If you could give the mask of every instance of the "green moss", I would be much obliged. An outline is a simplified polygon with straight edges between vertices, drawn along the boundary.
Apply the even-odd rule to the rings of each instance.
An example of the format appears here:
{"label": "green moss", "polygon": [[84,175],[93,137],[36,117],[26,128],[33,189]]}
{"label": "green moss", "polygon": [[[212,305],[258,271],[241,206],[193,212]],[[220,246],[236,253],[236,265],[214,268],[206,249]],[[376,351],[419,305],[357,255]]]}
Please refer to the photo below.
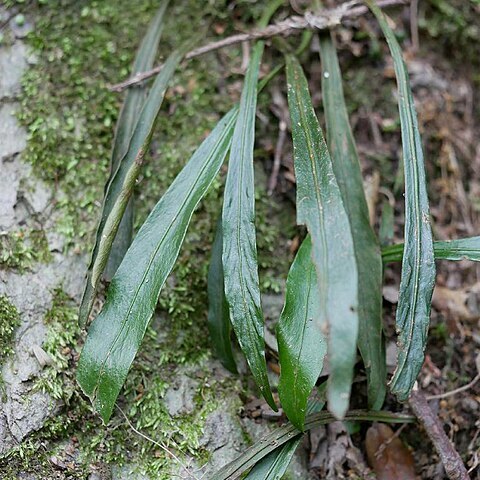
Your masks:
{"label": "green moss", "polygon": [[43,230],[33,229],[21,229],[16,231],[7,232],[0,235],[0,268],[8,268],[23,271],[29,268],[36,262],[48,263],[51,259],[51,254],[49,250],[47,239]]}
{"label": "green moss", "polygon": [[7,297],[2,295],[0,298],[0,357],[2,364],[8,356],[13,352],[12,346],[14,337],[15,330],[19,326],[20,322],[18,311],[14,305],[10,303]]}

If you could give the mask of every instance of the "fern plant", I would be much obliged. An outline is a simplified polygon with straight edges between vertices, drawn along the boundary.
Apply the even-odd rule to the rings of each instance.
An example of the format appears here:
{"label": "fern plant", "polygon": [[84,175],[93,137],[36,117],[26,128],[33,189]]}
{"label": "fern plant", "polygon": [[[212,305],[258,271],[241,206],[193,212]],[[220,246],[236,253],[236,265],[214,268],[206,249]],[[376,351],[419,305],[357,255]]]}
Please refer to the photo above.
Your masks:
{"label": "fern plant", "polygon": [[[209,308],[208,323],[216,353],[228,370],[236,371],[231,335],[233,330],[261,394],[274,411],[278,408],[268,380],[256,249],[253,153],[257,94],[285,65],[297,188],[297,224],[306,226],[308,233],[298,251],[287,278],[285,304],[277,324],[277,333],[281,371],[278,389],[279,402],[290,422],[211,477],[217,479],[234,478],[251,469],[247,478],[281,478],[304,431],[334,419],[378,420],[388,422],[408,422],[412,417],[381,411],[388,386],[382,330],[382,277],[386,262],[403,261],[397,314],[398,354],[396,370],[388,385],[399,401],[407,400],[423,363],[435,275],[435,259],[480,259],[480,238],[433,242],[430,220],[422,147],[408,75],[399,44],[382,11],[372,0],[364,1],[376,17],[390,47],[397,80],[405,175],[405,243],[381,248],[376,234],[370,224],[359,161],[343,95],[341,73],[334,43],[328,30],[320,32],[319,40],[322,68],[323,107],[326,123],[326,140],[313,107],[307,81],[299,60],[283,42],[278,42],[286,61],[259,83],[264,42],[260,39],[253,46],[239,102],[217,124],[161,198],[132,241],[132,192],[151,140],[153,129],[166,89],[188,48],[171,53],[147,94],[145,88],[128,90],[118,124],[113,152],[111,176],[106,186],[104,203],[80,311],[80,323],[86,326],[102,274],[111,279],[104,306],[88,328],[88,335],[78,364],[77,378],[81,388],[107,423],[157,304],[160,291],[175,264],[194,211],[228,157],[228,171],[208,278]],[[133,71],[149,70],[153,64],[168,2],[164,1],[139,50]],[[350,398],[358,347],[367,376],[368,411],[349,411]],[[284,2],[275,0],[267,6],[259,27],[265,27],[273,13]],[[328,379],[311,398],[327,357],[329,366]],[[326,402],[328,412],[320,412]]]}

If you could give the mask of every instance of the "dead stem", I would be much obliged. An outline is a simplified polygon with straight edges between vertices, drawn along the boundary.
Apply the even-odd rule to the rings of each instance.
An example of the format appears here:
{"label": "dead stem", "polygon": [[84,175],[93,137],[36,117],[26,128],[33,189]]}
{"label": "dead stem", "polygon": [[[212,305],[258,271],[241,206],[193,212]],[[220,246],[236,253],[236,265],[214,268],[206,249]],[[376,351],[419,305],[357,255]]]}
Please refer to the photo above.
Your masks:
{"label": "dead stem", "polygon": [[451,480],[469,480],[470,478],[460,456],[453,446],[445,433],[441,424],[438,418],[431,409],[426,397],[416,386],[410,395],[409,402],[410,406],[413,412],[423,426],[439,455],[445,469],[446,473]]}

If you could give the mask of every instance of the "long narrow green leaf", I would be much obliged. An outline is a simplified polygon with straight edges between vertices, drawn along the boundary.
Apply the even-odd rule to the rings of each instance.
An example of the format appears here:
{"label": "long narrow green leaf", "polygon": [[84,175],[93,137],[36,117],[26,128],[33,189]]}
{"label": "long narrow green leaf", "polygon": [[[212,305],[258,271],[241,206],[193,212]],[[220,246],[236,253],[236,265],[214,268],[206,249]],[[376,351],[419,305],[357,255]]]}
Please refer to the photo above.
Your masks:
{"label": "long narrow green leaf", "polygon": [[317,271],[320,302],[320,315],[315,320],[321,328],[326,325],[328,330],[328,349],[330,372],[327,397],[329,410],[338,418],[343,418],[348,408],[355,361],[358,330],[357,284],[357,268],[355,260],[353,241],[348,218],[334,174],[330,157],[324,138],[312,105],[306,78],[298,61],[293,55],[286,56],[288,91],[288,101],[291,118],[294,152],[294,164],[297,181],[297,223],[306,225],[312,237],[312,257]]}
{"label": "long narrow green leaf", "polygon": [[[450,260],[454,261],[469,260],[479,262],[480,260],[480,236],[466,238],[447,241],[436,241],[433,244],[435,260]],[[397,244],[386,247],[382,249],[382,258],[384,263],[388,263],[402,261],[405,246],[402,244]]]}
{"label": "long narrow green leaf", "polygon": [[79,321],[82,326],[86,323],[93,304],[98,283],[109,256],[111,247],[124,212],[132,193],[146,153],[149,147],[156,119],[163,101],[164,95],[168,85],[182,56],[182,52],[176,51],[170,55],[161,71],[157,77],[145,102],[131,138],[127,150],[106,190],[101,217],[96,236],[96,241],[87,275],[87,282],[80,308]]}
{"label": "long narrow green leaf", "polygon": [[237,371],[236,364],[232,350],[231,337],[231,325],[228,304],[225,297],[222,259],[223,241],[223,233],[221,217],[217,223],[217,228],[212,250],[208,273],[208,299],[209,303],[208,320],[208,326],[213,345],[217,356],[225,367],[233,373]]}
{"label": "long narrow green leaf", "polygon": [[223,118],[195,153],[154,208],[138,233],[110,285],[104,307],[91,326],[80,359],[77,372],[77,379],[82,389],[90,398],[105,422],[109,420],[117,397],[142,340],[157,303],[160,291],[176,260],[195,207],[205,194],[220,168],[229,149],[237,113],[236,107]]}
{"label": "long narrow green leaf", "polygon": [[255,205],[253,156],[258,75],[263,49],[263,43],[259,41],[253,49],[241,97],[238,117],[233,137],[225,189],[222,221],[223,225],[223,260],[225,293],[230,309],[230,316],[235,333],[257,384],[270,406],[276,410],[267,375],[264,335],[264,320],[260,300],[255,231]]}
{"label": "long narrow green leaf", "polygon": [[[282,445],[296,437],[300,432],[290,423],[278,428],[263,438],[245,451],[236,459],[222,468],[213,475],[209,480],[232,480],[237,478],[262,459],[267,455]],[[393,413],[382,411],[370,411],[352,410],[345,415],[345,420],[358,421],[369,421],[387,423],[411,423],[415,422],[415,417],[409,415]],[[309,430],[317,426],[326,424],[337,420],[334,416],[327,412],[321,412],[307,416],[305,423],[305,430]]]}
{"label": "long narrow green leaf", "polygon": [[[112,153],[111,165],[110,182],[116,171],[121,159],[126,153],[136,123],[147,94],[147,88],[140,86],[128,89],[120,113],[117,125]],[[138,50],[136,58],[133,65],[132,74],[136,74],[152,68],[158,49],[158,44],[164,25],[164,15],[170,0],[164,0],[150,24]],[[128,203],[114,240],[105,270],[104,277],[109,282],[113,277],[132,241],[133,233],[134,210],[132,197]]]}
{"label": "long narrow green leaf", "polygon": [[308,398],[322,370],[323,362],[327,349],[327,340],[324,332],[326,325],[322,327],[318,321],[321,317],[321,308],[320,293],[316,271],[312,259],[312,246],[311,239],[309,235],[302,244],[290,269],[287,279],[285,304],[276,328],[281,372],[278,389],[282,407],[289,419],[299,430],[303,430]]}
{"label": "long narrow green leaf", "polygon": [[[245,478],[244,480],[278,480],[282,478],[292,460],[294,454],[304,435],[300,434],[271,452],[256,464]],[[323,399],[315,399],[308,402],[307,410],[307,414],[319,413],[323,409],[325,402]]]}
{"label": "long narrow green leaf", "polygon": [[399,107],[402,136],[405,182],[405,252],[403,258],[396,326],[399,336],[397,366],[390,384],[391,391],[402,401],[407,399],[423,364],[428,331],[431,303],[435,279],[435,267],[432,236],[422,147],[413,97],[409,83],[408,72],[402,56],[401,49],[383,13],[372,0],[365,1],[375,15],[386,38],[393,58],[399,93]]}
{"label": "long narrow green leaf", "polygon": [[368,404],[371,409],[381,409],[386,393],[386,364],[382,334],[382,264],[378,240],[370,224],[368,208],[363,187],[363,182],[358,155],[350,125],[343,93],[342,80],[336,49],[329,32],[320,36],[320,50],[322,65],[322,93],[327,131],[327,143],[331,156],[334,172],[348,216],[352,233],[358,274],[358,315],[359,323],[358,346],[366,368],[368,391]]}

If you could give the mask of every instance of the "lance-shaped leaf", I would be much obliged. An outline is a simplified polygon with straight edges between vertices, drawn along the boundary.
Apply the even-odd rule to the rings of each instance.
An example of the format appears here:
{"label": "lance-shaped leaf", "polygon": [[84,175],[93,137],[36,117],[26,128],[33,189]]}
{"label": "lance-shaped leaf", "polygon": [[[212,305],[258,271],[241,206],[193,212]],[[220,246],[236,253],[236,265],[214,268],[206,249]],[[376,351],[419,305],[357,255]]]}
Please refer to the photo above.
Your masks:
{"label": "lance-shaped leaf", "polygon": [[93,304],[99,280],[107,262],[116,233],[126,207],[134,189],[136,180],[140,172],[145,155],[149,147],[156,119],[160,110],[167,87],[182,56],[182,52],[176,51],[169,56],[161,72],[157,76],[143,107],[135,127],[126,152],[122,158],[116,171],[106,189],[101,218],[96,235],[96,241],[87,275],[87,281],[80,308],[79,321],[82,326],[86,323]]}
{"label": "lance-shaped leaf", "polygon": [[312,260],[312,243],[309,235],[302,244],[290,269],[287,279],[285,304],[276,328],[278,343],[278,349],[281,372],[278,389],[282,407],[289,419],[299,430],[303,430],[308,398],[321,372],[325,355],[327,350],[326,325],[319,324],[321,320],[325,321],[321,313],[320,293],[315,266]]}
{"label": "lance-shaped leaf", "polygon": [[255,225],[255,204],[253,156],[258,75],[263,49],[263,43],[259,41],[253,49],[242,92],[238,116],[233,137],[225,189],[222,220],[223,232],[223,260],[225,293],[230,310],[230,318],[239,343],[256,382],[269,405],[276,410],[267,375],[264,335],[264,320],[261,307],[257,259]]}
{"label": "lance-shaped leaf", "polygon": [[[436,241],[433,244],[435,260],[450,260],[454,261],[469,260],[479,262],[480,260],[480,236],[479,236],[462,239],[458,239],[449,241]],[[384,263],[397,262],[402,260],[405,248],[404,244],[397,244],[386,247],[382,249],[382,258]]]}
{"label": "lance-shaped leaf", "polygon": [[[244,480],[278,480],[282,478],[292,460],[294,454],[303,437],[303,434],[299,434],[291,440],[271,452],[255,465]],[[315,399],[311,401],[310,400],[307,409],[307,414],[311,415],[311,414],[320,412],[323,408],[324,404],[324,400]]]}
{"label": "lance-shaped leaf", "polygon": [[294,164],[297,183],[297,223],[306,225],[312,237],[312,256],[317,272],[319,288],[320,308],[319,316],[316,320],[320,325],[325,324],[328,330],[328,354],[330,371],[327,395],[329,410],[338,418],[343,418],[348,408],[355,361],[358,329],[357,282],[357,270],[352,236],[348,218],[335,177],[329,153],[323,135],[313,108],[306,79],[298,60],[292,55],[286,56],[288,91],[288,101],[291,118],[294,153]]}
{"label": "lance-shaped leaf", "polygon": [[368,208],[363,187],[363,182],[358,155],[350,125],[343,93],[342,79],[336,49],[332,41],[331,34],[328,32],[320,36],[320,50],[322,65],[322,93],[327,131],[327,143],[332,161],[334,174],[339,186],[343,201],[349,220],[352,233],[358,274],[358,318],[359,322],[358,345],[366,369],[369,407],[373,409],[380,409],[384,401],[386,390],[386,363],[383,345],[382,330],[382,264],[378,240],[370,224]]}
{"label": "lance-shaped leaf", "polygon": [[[147,88],[140,86],[128,89],[120,113],[117,125],[112,153],[110,178],[108,184],[115,173],[122,158],[126,152],[136,123],[147,94]],[[133,65],[132,74],[136,74],[151,69],[157,53],[159,40],[164,26],[164,15],[170,0],[164,0],[152,21],[142,41]],[[132,240],[134,215],[133,196],[128,203],[114,240],[105,270],[105,279],[110,281],[121,262]]]}
{"label": "lance-shaped leaf", "polygon": [[435,278],[435,267],[433,245],[422,147],[417,118],[407,70],[399,44],[383,13],[373,1],[367,0],[366,3],[375,15],[386,38],[393,58],[399,93],[398,97],[401,126],[404,163],[405,187],[405,246],[396,319],[396,327],[399,335],[398,344],[397,366],[390,384],[391,391],[402,401],[407,399],[424,361],[424,350],[426,346],[432,296]]}
{"label": "lance-shaped leaf", "polygon": [[[270,453],[291,440],[300,433],[291,423],[278,428],[247,449],[236,459],[223,467],[209,478],[209,480],[233,480],[238,478],[245,472]],[[383,411],[369,411],[352,410],[345,415],[345,420],[358,421],[367,421],[387,423],[411,423],[415,422],[415,417],[409,415],[392,413]],[[336,418],[331,414],[327,412],[320,412],[307,416],[305,423],[305,430],[309,430],[317,426],[327,424],[336,421]]]}
{"label": "lance-shaped leaf", "polygon": [[231,324],[228,304],[225,297],[222,259],[223,239],[223,232],[221,218],[219,218],[212,250],[208,273],[208,300],[209,304],[208,317],[208,326],[213,345],[217,356],[225,367],[230,371],[234,373],[237,371],[236,364],[232,350],[231,336]]}
{"label": "lance-shaped leaf", "polygon": [[90,398],[105,422],[109,420],[116,400],[132,362],[137,352],[157,303],[160,291],[176,260],[194,209],[205,194],[217,174],[230,146],[237,110],[233,109],[219,123],[195,153],[154,208],[138,233],[110,285],[104,307],[90,327],[77,369],[77,379],[82,389]]}

